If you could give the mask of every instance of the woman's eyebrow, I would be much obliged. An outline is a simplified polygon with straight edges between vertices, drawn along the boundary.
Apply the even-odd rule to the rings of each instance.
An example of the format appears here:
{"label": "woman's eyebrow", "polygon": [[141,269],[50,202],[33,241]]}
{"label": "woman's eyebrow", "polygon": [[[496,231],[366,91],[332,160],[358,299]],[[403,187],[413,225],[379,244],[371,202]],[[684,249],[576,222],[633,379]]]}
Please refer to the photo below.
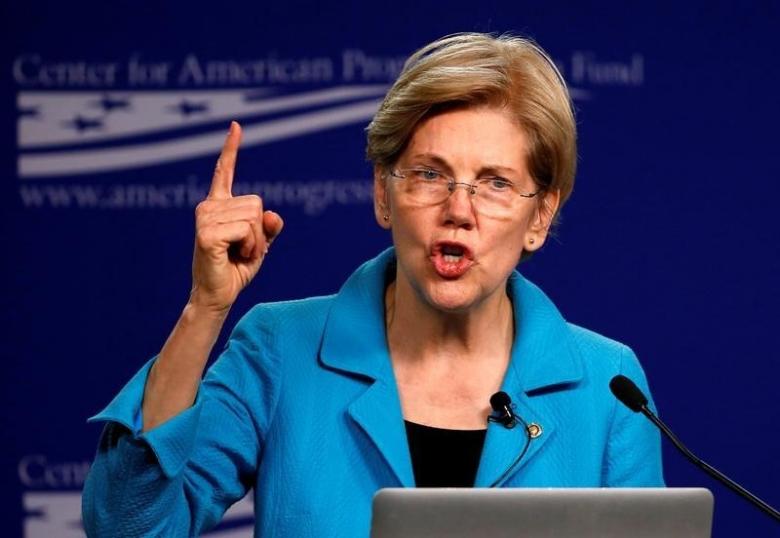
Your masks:
{"label": "woman's eyebrow", "polygon": [[486,174],[493,174],[502,176],[507,175],[514,177],[521,178],[522,174],[517,170],[511,167],[499,165],[487,164],[488,165],[483,165],[480,169],[479,175]]}
{"label": "woman's eyebrow", "polygon": [[449,165],[445,159],[439,155],[434,153],[426,152],[413,155],[411,159],[422,159],[430,161],[434,164],[440,166],[444,167],[449,168]]}
{"label": "woman's eyebrow", "polygon": [[[479,167],[478,176],[489,174],[501,176],[506,176],[520,179],[524,178],[523,174],[514,168],[507,166],[496,164],[485,164]],[[412,160],[420,159],[428,161],[433,165],[442,168],[444,171],[451,172],[451,167],[445,158],[435,153],[427,152],[412,155]]]}

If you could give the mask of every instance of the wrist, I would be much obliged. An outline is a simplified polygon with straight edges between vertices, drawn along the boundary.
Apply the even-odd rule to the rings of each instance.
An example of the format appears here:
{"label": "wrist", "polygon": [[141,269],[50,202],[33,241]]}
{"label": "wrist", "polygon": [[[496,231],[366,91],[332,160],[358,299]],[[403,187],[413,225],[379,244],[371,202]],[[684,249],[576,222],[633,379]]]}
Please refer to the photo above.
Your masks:
{"label": "wrist", "polygon": [[208,298],[202,296],[199,292],[198,288],[195,287],[191,290],[189,299],[184,309],[183,315],[193,318],[204,319],[210,319],[216,321],[224,321],[229,313],[232,304],[218,304]]}

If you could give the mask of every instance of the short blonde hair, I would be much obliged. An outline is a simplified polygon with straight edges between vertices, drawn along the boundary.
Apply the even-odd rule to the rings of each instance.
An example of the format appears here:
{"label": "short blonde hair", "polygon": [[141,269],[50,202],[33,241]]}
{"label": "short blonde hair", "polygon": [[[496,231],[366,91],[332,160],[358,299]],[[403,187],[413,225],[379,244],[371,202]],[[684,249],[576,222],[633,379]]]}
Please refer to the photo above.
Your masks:
{"label": "short blonde hair", "polygon": [[407,60],[399,77],[387,94],[367,129],[367,158],[382,169],[389,170],[400,157],[418,124],[428,116],[451,107],[489,105],[504,107],[513,115],[528,138],[529,146],[527,161],[529,172],[539,187],[547,191],[560,190],[560,208],[572,192],[577,160],[575,119],[571,100],[563,78],[548,54],[532,40],[508,35],[495,36],[478,33],[461,33],[444,37],[429,44],[417,51]]}

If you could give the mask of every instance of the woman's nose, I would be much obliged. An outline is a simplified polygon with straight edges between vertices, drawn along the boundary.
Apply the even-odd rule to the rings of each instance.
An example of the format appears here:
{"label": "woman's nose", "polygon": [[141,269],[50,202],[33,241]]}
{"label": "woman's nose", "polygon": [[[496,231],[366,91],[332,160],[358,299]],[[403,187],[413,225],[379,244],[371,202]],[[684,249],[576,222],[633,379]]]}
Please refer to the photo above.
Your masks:
{"label": "woman's nose", "polygon": [[445,203],[445,224],[453,224],[459,227],[465,227],[469,229],[474,225],[475,219],[473,187],[469,184],[463,183],[454,183],[451,188],[452,190]]}

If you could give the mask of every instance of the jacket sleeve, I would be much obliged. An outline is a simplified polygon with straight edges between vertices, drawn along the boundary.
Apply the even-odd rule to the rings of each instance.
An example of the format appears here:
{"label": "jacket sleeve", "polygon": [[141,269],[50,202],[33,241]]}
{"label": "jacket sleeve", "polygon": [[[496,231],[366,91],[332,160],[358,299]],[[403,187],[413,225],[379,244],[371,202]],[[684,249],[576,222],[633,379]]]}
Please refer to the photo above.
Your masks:
{"label": "jacket sleeve", "polygon": [[103,411],[89,420],[107,422],[102,434],[95,459],[85,484],[82,503],[84,525],[88,536],[195,536],[215,525],[230,505],[242,498],[253,484],[259,458],[277,401],[280,373],[279,362],[273,351],[272,330],[261,314],[262,307],[255,307],[237,325],[224,351],[205,376],[193,406],[151,430],[141,433],[141,406],[146,379],[154,359],[142,368]]}
{"label": "jacket sleeve", "polygon": [[[604,474],[602,482],[605,487],[664,487],[660,434],[655,426],[644,416],[639,413],[635,413],[615,399],[603,470]],[[628,348],[623,346],[619,372],[632,380],[648,398],[650,408],[656,411],[645,375],[635,354]]]}

